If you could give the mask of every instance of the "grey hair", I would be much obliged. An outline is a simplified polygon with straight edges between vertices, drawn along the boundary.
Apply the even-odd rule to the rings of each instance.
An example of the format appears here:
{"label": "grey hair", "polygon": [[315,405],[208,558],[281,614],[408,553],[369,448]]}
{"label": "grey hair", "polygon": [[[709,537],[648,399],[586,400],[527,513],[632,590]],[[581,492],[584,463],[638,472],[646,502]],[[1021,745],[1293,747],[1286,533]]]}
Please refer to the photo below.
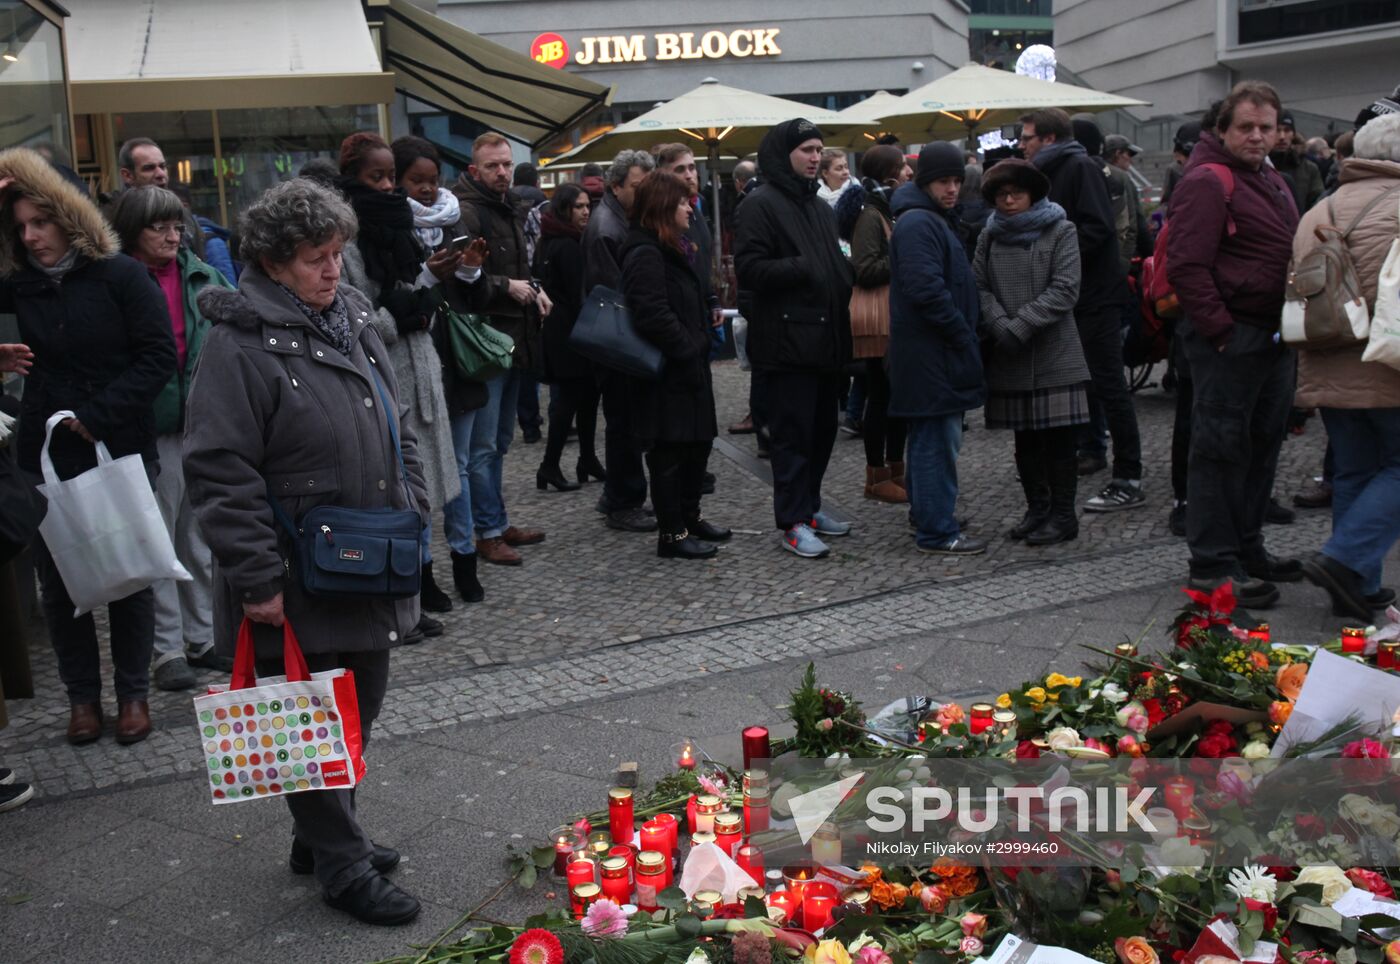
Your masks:
{"label": "grey hair", "polygon": [[117,231],[123,252],[129,253],[134,250],[144,229],[160,221],[174,220],[183,223],[184,207],[178,196],[168,189],[152,185],[126,189],[118,195],[110,216],[111,224]]}
{"label": "grey hair", "polygon": [[260,263],[265,260],[275,265],[288,263],[302,244],[321,245],[337,238],[348,243],[354,239],[358,230],[358,222],[351,207],[340,194],[305,178],[296,178],[271,187],[240,215],[239,224],[241,239],[240,252],[245,261]]}
{"label": "grey hair", "polygon": [[1400,114],[1387,114],[1375,118],[1366,123],[1354,136],[1352,157],[1359,159],[1384,160],[1400,163]]}
{"label": "grey hair", "polygon": [[640,167],[644,173],[652,171],[656,165],[655,159],[650,153],[640,150],[623,150],[618,153],[609,166],[606,172],[606,184],[610,187],[618,187],[625,183],[632,168]]}
{"label": "grey hair", "polygon": [[756,164],[751,161],[744,160],[739,162],[735,167],[733,171],[733,177],[735,181],[740,181],[746,183],[754,177],[756,173]]}

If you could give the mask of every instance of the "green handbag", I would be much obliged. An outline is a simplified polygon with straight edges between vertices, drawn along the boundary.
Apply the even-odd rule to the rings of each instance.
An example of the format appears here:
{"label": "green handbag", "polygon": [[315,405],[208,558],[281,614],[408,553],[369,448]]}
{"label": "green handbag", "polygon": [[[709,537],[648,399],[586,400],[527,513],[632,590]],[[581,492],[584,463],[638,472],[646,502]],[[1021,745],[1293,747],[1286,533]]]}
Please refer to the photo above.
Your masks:
{"label": "green handbag", "polygon": [[452,357],[457,373],[467,381],[486,381],[510,369],[515,346],[511,337],[491,327],[483,316],[456,311],[442,306],[440,320],[446,323]]}

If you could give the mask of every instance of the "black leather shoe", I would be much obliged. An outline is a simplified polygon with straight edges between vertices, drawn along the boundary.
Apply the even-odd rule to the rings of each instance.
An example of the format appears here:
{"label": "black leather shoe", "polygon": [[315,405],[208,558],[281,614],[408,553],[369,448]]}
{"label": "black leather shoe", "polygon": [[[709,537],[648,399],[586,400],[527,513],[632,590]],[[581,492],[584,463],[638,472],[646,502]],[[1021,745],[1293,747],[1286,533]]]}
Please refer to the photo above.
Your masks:
{"label": "black leather shoe", "polygon": [[475,553],[467,554],[452,552],[453,575],[455,588],[466,603],[478,603],[484,600],[484,590],[477,576],[477,557]]}
{"label": "black leather shoe", "polygon": [[544,492],[551,486],[561,492],[578,490],[581,486],[579,482],[573,482],[567,479],[557,464],[552,466],[542,466],[537,470],[536,477],[537,489]]}
{"label": "black leather shoe", "polygon": [[1264,521],[1269,524],[1279,524],[1284,525],[1293,523],[1296,519],[1296,513],[1280,504],[1277,499],[1271,498],[1265,508]]}
{"label": "black leather shoe", "polygon": [[581,457],[576,464],[576,474],[579,484],[587,483],[591,478],[601,482],[606,482],[607,474],[604,468],[595,455],[591,456]]}
{"label": "black leather shoe", "polygon": [[660,533],[657,545],[657,555],[662,558],[705,559],[714,557],[718,551],[716,546],[708,542],[700,541],[684,530],[677,534]]}
{"label": "black leather shoe", "polygon": [[649,532],[657,530],[657,522],[654,516],[645,512],[641,507],[629,509],[615,510],[607,513],[606,524],[611,528],[623,531],[638,532]]}
{"label": "black leather shoe", "polygon": [[691,535],[697,539],[710,543],[723,542],[731,538],[733,532],[729,529],[715,525],[702,518],[698,518],[687,523],[687,529]]}
{"label": "black leather shoe", "polygon": [[1394,590],[1383,587],[1376,592],[1365,597],[1368,604],[1374,609],[1383,609],[1393,604],[1396,600],[1396,594]]}
{"label": "black leather shoe", "polygon": [[1302,563],[1304,573],[1310,582],[1326,590],[1331,598],[1335,615],[1350,617],[1369,622],[1372,617],[1372,609],[1362,590],[1359,576],[1344,565],[1320,552]]}
{"label": "black leather shoe", "polygon": [[433,573],[433,562],[423,563],[420,596],[420,605],[425,612],[442,613],[451,611],[453,607],[450,598],[435,581]]}
{"label": "black leather shoe", "polygon": [[[310,875],[314,870],[314,852],[294,837],[289,860],[289,867],[295,875]],[[399,864],[401,857],[400,853],[394,849],[374,844],[370,860],[373,869],[382,874],[390,872]]]}
{"label": "black leather shoe", "polygon": [[351,915],[363,923],[384,926],[407,924],[417,917],[421,909],[419,901],[376,872],[372,870],[340,895],[323,894],[323,899],[328,905]]}
{"label": "black leather shoe", "polygon": [[1276,557],[1266,554],[1265,558],[1245,565],[1248,576],[1268,582],[1293,582],[1302,580],[1304,575],[1302,562],[1297,559]]}

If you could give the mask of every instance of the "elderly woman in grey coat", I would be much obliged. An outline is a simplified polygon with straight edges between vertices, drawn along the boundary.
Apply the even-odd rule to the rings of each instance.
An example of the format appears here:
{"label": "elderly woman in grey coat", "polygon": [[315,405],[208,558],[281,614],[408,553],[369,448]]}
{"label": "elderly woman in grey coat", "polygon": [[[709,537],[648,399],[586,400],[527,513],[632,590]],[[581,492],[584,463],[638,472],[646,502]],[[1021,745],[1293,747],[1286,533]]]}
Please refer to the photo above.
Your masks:
{"label": "elderly woman in grey coat", "polygon": [[[208,287],[199,296],[200,311],[212,322],[190,390],[182,460],[191,503],[215,560],[214,635],[217,648],[231,654],[244,618],[252,624],[259,676],[282,673],[281,624],[292,622],[312,673],[343,667],[354,672],[362,731],[366,744],[387,690],[389,652],[419,620],[418,598],[309,596],[288,560],[295,558],[290,535],[277,523],[272,500],[291,520],[322,504],[357,509],[415,509],[425,522],[430,508],[414,431],[396,375],[365,296],[341,283],[341,253],[358,230],[354,213],[340,196],[305,179],[295,179],[265,192],[239,219],[245,263],[237,291]],[[295,823],[290,864],[295,873],[315,873],[328,903],[370,924],[398,924],[416,917],[420,904],[381,875],[399,862],[397,852],[375,845],[358,823],[353,789],[296,792],[285,797]]]}
{"label": "elderly woman in grey coat", "polygon": [[988,387],[985,415],[987,426],[1015,431],[1015,461],[1027,502],[1026,516],[1007,535],[1030,545],[1048,545],[1078,538],[1075,510],[1077,479],[1075,427],[1088,421],[1086,382],[1090,379],[1072,314],[1081,283],[1077,233],[1060,206],[1048,200],[1049,181],[1030,163],[1012,158],[990,168],[983,181],[982,194],[993,211],[979,237],[973,265],[981,304],[980,334],[987,346],[985,369]]}

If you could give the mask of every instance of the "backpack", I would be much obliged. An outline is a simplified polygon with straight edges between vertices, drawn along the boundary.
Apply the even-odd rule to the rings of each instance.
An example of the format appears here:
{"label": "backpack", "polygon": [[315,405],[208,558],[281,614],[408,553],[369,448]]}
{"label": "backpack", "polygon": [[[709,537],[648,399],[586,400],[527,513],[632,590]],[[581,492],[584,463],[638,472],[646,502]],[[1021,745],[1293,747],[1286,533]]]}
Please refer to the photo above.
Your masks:
{"label": "backpack", "polygon": [[1351,233],[1367,214],[1381,202],[1393,196],[1400,187],[1374,197],[1343,232],[1335,224],[1332,196],[1327,199],[1327,223],[1313,229],[1319,243],[1303,257],[1290,264],[1280,331],[1284,343],[1315,350],[1344,347],[1367,340],[1370,327],[1370,315],[1347,242]]}
{"label": "backpack", "polygon": [[[1159,327],[1165,327],[1164,322],[1180,318],[1182,310],[1178,299],[1168,280],[1167,261],[1167,241],[1170,229],[1169,216],[1156,238],[1152,256],[1144,260],[1143,266],[1142,285],[1145,312],[1154,319]],[[1229,209],[1235,185],[1233,173],[1228,165],[1217,163],[1203,163],[1200,167],[1211,172],[1223,184],[1226,207],[1226,235],[1233,236],[1236,232],[1236,226]]]}

